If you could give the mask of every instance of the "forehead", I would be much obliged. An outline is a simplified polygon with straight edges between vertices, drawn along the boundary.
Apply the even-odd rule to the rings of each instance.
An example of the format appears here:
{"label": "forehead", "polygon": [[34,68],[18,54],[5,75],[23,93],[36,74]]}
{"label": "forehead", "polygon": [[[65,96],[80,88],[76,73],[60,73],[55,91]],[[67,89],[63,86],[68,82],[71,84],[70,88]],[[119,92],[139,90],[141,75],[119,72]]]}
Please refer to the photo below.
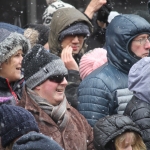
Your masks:
{"label": "forehead", "polygon": [[142,38],[149,37],[149,34],[141,34],[139,35],[134,38],[135,39]]}

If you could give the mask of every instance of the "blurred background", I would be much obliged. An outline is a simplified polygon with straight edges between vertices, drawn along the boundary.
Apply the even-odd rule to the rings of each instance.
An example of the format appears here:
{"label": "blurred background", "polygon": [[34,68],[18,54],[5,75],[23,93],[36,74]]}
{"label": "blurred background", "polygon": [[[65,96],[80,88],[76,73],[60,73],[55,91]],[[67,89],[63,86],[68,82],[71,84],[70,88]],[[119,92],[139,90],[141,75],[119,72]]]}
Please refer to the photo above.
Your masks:
{"label": "blurred background", "polygon": [[[22,27],[29,23],[42,23],[42,17],[43,13],[47,6],[46,1],[44,0],[12,0],[0,0],[0,22],[4,22],[14,24],[19,26]],[[129,13],[127,14],[134,13],[140,11],[140,13],[146,14],[149,21],[150,23],[150,16],[148,13],[147,4],[147,0],[112,0],[114,8],[113,9],[114,11],[118,11],[120,13]],[[85,11],[84,10],[90,1],[91,0],[62,0],[65,2],[69,3],[74,6],[81,11]]]}

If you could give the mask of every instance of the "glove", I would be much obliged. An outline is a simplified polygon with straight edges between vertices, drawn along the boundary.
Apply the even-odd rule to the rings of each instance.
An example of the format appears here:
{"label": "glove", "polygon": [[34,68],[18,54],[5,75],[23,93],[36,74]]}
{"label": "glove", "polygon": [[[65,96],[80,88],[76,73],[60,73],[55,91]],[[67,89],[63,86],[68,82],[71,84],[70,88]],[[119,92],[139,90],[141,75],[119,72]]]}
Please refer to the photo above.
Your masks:
{"label": "glove", "polygon": [[107,23],[107,20],[110,13],[112,11],[113,5],[111,1],[112,0],[107,0],[107,3],[104,5],[98,10],[97,19],[98,20],[102,22]]}

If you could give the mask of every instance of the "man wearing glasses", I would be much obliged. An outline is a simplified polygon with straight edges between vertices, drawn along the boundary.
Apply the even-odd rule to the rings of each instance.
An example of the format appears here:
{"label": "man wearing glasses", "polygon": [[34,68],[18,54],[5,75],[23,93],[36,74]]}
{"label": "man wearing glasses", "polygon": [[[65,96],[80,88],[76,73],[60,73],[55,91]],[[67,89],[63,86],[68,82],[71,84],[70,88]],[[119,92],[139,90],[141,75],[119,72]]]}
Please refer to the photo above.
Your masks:
{"label": "man wearing glasses", "polygon": [[133,94],[132,92],[128,90],[128,75],[129,71],[133,64],[142,58],[150,56],[150,24],[143,18],[137,15],[129,14],[130,15],[124,14],[126,15],[120,15],[116,16],[108,26],[106,32],[106,43],[104,47],[107,51],[108,63],[104,64],[104,65],[93,72],[82,81],[79,86],[78,93],[78,108],[79,112],[85,116],[91,126],[94,126],[95,122],[101,118],[108,115],[119,114],[123,114],[125,108],[128,102],[130,101]]}
{"label": "man wearing glasses", "polygon": [[93,132],[91,127],[86,120],[78,111],[68,104],[67,100],[65,96],[65,89],[67,85],[67,80],[68,72],[62,60],[57,56],[45,50],[43,46],[39,45],[35,45],[27,55],[23,59],[22,67],[24,71],[25,86],[22,99],[18,105],[23,107],[32,113],[38,123],[39,128],[42,133],[46,135],[51,137],[58,143],[66,150],[93,150]]}

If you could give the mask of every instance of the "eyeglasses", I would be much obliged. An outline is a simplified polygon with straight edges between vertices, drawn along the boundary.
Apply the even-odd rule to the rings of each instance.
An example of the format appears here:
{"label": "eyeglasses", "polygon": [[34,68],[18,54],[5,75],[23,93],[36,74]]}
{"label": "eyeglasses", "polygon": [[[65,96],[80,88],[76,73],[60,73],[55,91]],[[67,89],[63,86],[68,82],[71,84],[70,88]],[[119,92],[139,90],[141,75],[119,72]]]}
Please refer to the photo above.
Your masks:
{"label": "eyeglasses", "polygon": [[48,79],[53,82],[60,83],[64,80],[64,76],[65,77],[67,81],[68,77],[68,74],[64,75],[60,75],[50,76]]}
{"label": "eyeglasses", "polygon": [[140,42],[141,45],[145,45],[148,39],[148,42],[150,42],[150,36],[146,38],[141,38],[137,40],[132,40],[135,41]]}

